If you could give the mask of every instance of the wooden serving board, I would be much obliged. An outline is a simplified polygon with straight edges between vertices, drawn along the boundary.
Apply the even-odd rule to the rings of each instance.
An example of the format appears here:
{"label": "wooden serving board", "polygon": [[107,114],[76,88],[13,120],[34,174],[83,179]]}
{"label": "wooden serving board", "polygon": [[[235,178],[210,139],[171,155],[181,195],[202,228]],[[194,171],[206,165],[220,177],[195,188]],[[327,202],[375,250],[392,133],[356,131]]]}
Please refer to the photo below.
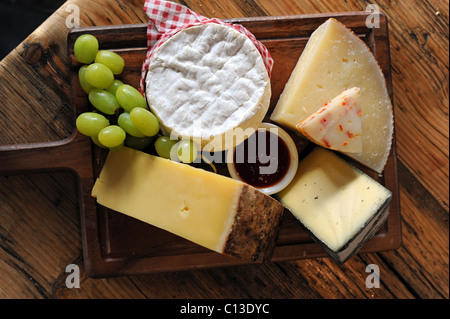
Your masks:
{"label": "wooden serving board", "polygon": [[[72,170],[78,177],[84,263],[87,275],[91,277],[102,277],[141,274],[155,272],[184,270],[209,267],[219,267],[243,264],[241,260],[216,253],[170,233],[108,209],[98,204],[90,194],[96,178],[101,170],[107,152],[93,145],[89,139],[74,130],[72,136],[62,141],[25,145],[0,146],[0,174],[48,170]],[[269,50],[275,62],[271,78],[272,88],[272,98],[267,120],[312,32],[331,16],[338,19],[364,40],[375,55],[383,71],[392,97],[388,28],[385,16],[380,15],[380,28],[370,29],[366,27],[367,12],[350,12],[346,13],[233,19],[227,21],[241,24],[253,33]],[[141,68],[146,52],[146,24],[138,24],[74,29],[69,32],[67,40],[73,95],[73,108],[76,115],[92,109],[85,94],[78,82],[78,64],[73,53],[73,45],[77,37],[86,32],[96,36],[102,49],[115,50],[125,59],[125,71],[117,78],[138,88]],[[360,253],[397,249],[401,245],[400,208],[397,175],[397,155],[394,135],[393,146],[383,174],[379,175],[353,162],[358,167],[387,187],[393,194],[388,220],[379,232],[361,249]],[[323,249],[315,243],[290,212],[286,210],[272,262],[307,258],[328,257]],[[300,160],[309,149],[310,144],[291,131],[300,151]],[[224,164],[218,167],[219,173],[229,175]]]}

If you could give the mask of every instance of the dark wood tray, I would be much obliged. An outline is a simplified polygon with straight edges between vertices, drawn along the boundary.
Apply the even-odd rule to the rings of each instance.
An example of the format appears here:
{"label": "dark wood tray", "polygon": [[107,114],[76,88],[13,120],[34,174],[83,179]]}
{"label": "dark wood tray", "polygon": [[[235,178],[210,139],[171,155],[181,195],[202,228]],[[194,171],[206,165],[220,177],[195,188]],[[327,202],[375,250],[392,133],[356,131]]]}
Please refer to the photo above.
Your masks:
{"label": "dark wood tray", "polygon": [[[74,133],[67,139],[55,142],[20,145],[0,146],[0,174],[52,170],[69,170],[78,176],[83,253],[86,273],[91,277],[102,277],[141,274],[155,272],[184,270],[211,267],[219,267],[243,264],[241,260],[215,253],[172,234],[101,206],[90,195],[96,177],[100,172],[106,152],[92,145],[89,138],[82,136],[74,128]],[[227,21],[244,25],[268,48],[275,62],[272,74],[272,94],[270,114],[311,33],[328,18],[333,17],[341,21],[363,39],[374,53],[383,71],[392,97],[392,90],[387,20],[384,15],[380,15],[380,28],[370,29],[366,27],[367,12],[349,12],[341,13],[233,19]],[[115,50],[124,57],[127,66],[119,78],[135,87],[139,85],[140,69],[146,53],[146,24],[138,24],[74,29],[69,32],[67,41],[73,93],[73,108],[76,115],[91,109],[86,95],[79,85],[77,73],[79,66],[73,54],[73,44],[77,37],[84,33],[94,34],[99,40],[101,49]],[[392,191],[393,195],[388,220],[379,232],[361,249],[360,253],[397,249],[401,243],[400,207],[397,177],[395,135],[393,146],[383,174],[379,175],[353,163]],[[323,249],[313,241],[293,215],[286,211],[272,261],[283,261],[327,256]],[[300,150],[308,150],[308,143],[293,134]],[[219,172],[227,174],[225,167],[219,167]]]}

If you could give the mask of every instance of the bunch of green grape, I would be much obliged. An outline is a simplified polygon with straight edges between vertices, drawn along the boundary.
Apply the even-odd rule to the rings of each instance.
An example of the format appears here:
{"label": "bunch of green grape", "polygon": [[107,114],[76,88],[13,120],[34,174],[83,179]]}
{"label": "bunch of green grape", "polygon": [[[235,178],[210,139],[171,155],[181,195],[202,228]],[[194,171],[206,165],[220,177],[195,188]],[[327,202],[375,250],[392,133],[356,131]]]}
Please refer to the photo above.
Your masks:
{"label": "bunch of green grape", "polygon": [[[159,122],[155,115],[147,109],[147,104],[145,99],[139,91],[130,85],[114,77],[121,74],[125,65],[124,59],[117,53],[107,50],[99,50],[99,44],[96,36],[85,34],[77,38],[74,45],[74,53],[77,61],[83,64],[80,68],[78,74],[80,85],[88,97],[90,102],[95,109],[90,112],[86,112],[79,115],[76,120],[76,127],[80,133],[90,137],[93,142],[100,147],[107,148],[111,150],[119,150],[125,145],[135,149],[142,150],[149,146],[160,130]],[[159,156],[174,159],[186,163],[192,163],[197,158],[197,146],[192,140],[172,140],[165,136],[159,136],[154,143],[155,149]],[[118,120],[112,121],[112,117]]]}

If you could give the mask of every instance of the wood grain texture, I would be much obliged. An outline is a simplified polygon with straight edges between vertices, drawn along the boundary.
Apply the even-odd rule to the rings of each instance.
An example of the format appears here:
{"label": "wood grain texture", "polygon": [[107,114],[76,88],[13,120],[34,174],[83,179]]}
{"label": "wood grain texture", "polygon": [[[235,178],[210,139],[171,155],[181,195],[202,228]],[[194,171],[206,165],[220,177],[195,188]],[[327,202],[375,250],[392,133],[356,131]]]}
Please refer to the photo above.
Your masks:
{"label": "wood grain texture", "polygon": [[[79,186],[75,177],[69,172],[0,176],[0,298],[406,298],[449,298],[448,155],[448,1],[438,0],[377,1],[371,2],[378,4],[389,20],[398,152],[400,160],[398,169],[402,212],[403,241],[400,249],[385,252],[360,254],[340,268],[328,258],[322,258],[264,264],[103,279],[86,278],[83,268],[79,213]],[[143,23],[147,20],[142,10],[143,1],[73,0],[68,2],[0,63],[0,144],[35,143],[61,140],[72,135],[74,115],[69,103],[70,92],[66,56],[66,9],[68,4],[77,4],[80,9],[81,26]],[[200,14],[222,18],[302,14],[364,10],[368,2],[362,0],[336,1],[295,0],[209,1],[182,1]],[[79,289],[67,289],[65,267],[73,263],[80,265],[82,278]],[[367,264],[377,264],[380,269],[381,287],[369,289],[365,286]]]}

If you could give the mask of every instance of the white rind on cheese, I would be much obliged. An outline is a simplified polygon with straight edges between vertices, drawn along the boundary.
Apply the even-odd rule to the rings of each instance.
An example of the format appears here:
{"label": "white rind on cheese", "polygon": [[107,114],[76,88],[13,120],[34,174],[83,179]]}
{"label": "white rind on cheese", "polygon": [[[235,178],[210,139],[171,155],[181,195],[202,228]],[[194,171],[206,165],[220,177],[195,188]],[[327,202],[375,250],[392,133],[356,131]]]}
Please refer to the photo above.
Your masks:
{"label": "white rind on cheese", "polygon": [[305,227],[312,235],[314,239],[325,247],[327,252],[340,264],[344,262],[359,250],[358,249],[372,237],[386,219],[389,205],[392,195],[390,191],[370,177],[352,166],[332,152],[320,147],[315,147],[301,162],[296,176],[289,186],[277,195],[280,200]]}
{"label": "white rind on cheese", "polygon": [[98,203],[106,207],[165,230],[217,252],[238,257],[253,262],[260,262],[270,258],[275,245],[284,208],[278,201],[239,181],[187,165],[124,147],[121,151],[110,152],[92,191],[92,196],[96,198]]}
{"label": "white rind on cheese", "polygon": [[146,81],[146,95],[149,106],[158,118],[165,133],[179,137],[197,139],[203,147],[210,142],[219,151],[230,148],[235,145],[226,144],[224,136],[236,128],[246,129],[251,128],[256,129],[262,121],[269,107],[271,94],[270,79],[260,53],[250,39],[233,28],[213,23],[210,23],[185,29],[175,34],[158,48],[150,59]]}
{"label": "white rind on cheese", "polygon": [[324,23],[312,34],[289,79],[270,118],[279,124],[295,130],[296,124],[305,119],[345,89],[358,86],[361,90],[360,104],[362,111],[363,152],[358,153],[348,153],[347,155],[379,173],[383,171],[390,151],[393,134],[393,114],[392,107],[384,76],[374,56],[364,42],[337,20],[331,18]]}
{"label": "white rind on cheese", "polygon": [[303,135],[315,143],[323,147],[343,152],[362,152],[363,147],[362,142],[362,128],[361,121],[362,111],[359,105],[360,93],[360,88],[351,88],[344,91],[306,119],[297,124],[297,127]]}

